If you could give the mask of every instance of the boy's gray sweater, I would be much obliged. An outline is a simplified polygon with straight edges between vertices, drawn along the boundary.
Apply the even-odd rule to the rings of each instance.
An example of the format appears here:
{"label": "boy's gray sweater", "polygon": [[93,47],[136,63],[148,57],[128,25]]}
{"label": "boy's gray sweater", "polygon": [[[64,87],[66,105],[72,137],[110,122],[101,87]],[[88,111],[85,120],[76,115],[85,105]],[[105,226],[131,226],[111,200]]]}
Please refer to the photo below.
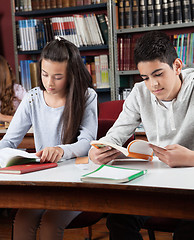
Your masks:
{"label": "boy's gray sweater", "polygon": [[194,69],[186,69],[182,71],[183,81],[180,91],[178,94],[177,98],[172,100],[172,106],[168,109],[148,90],[144,82],[136,83],[131,93],[126,100],[123,107],[123,110],[114,125],[103,139],[107,141],[113,142],[119,145],[123,145],[129,137],[133,134],[138,125],[142,122],[144,127],[147,138],[150,142],[164,146],[171,144],[179,144],[188,148],[194,150]]}

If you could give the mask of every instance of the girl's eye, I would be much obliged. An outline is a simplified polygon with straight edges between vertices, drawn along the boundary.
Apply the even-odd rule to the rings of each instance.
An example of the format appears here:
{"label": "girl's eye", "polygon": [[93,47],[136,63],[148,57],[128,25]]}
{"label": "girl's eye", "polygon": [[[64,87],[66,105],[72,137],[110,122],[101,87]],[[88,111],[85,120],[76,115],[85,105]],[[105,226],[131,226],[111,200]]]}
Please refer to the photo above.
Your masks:
{"label": "girl's eye", "polygon": [[145,81],[149,79],[148,77],[146,78],[142,78],[143,81]]}
{"label": "girl's eye", "polygon": [[43,78],[44,77],[47,77],[49,75],[42,73]]}

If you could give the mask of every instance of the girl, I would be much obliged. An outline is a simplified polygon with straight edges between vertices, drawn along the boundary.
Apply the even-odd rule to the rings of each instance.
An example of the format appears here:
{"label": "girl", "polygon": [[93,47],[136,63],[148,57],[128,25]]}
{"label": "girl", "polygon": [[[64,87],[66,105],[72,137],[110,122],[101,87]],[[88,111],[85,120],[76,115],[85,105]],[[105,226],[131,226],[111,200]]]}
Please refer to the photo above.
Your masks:
{"label": "girl", "polygon": [[[6,135],[0,143],[0,148],[5,147],[9,147],[16,148],[24,136],[31,126],[33,127],[36,151],[42,162],[58,162],[61,157],[68,159],[78,156],[86,156],[90,146],[90,141],[97,136],[97,96],[92,86],[92,79],[84,64],[77,48],[71,43],[63,39],[59,40],[57,39],[47,44],[43,50],[40,59],[40,86],[29,91],[24,98],[14,116]],[[64,230],[71,221],[80,214],[80,212],[51,210],[36,210],[20,209],[17,213],[15,219],[13,237],[14,240],[27,240],[36,239],[36,229],[40,227],[39,239],[56,240],[63,239],[63,234]]]}
{"label": "girl", "polygon": [[0,55],[0,110],[1,108],[0,115],[0,121],[5,122],[10,122],[15,112],[26,92],[24,88],[20,85],[15,83],[15,77],[13,72],[10,66],[3,56]]}

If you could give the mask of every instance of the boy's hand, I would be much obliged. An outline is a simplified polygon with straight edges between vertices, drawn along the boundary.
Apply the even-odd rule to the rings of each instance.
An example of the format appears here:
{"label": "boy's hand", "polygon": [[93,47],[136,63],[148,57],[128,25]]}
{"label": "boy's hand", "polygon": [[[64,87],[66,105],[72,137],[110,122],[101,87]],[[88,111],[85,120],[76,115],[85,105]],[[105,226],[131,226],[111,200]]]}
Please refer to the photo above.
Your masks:
{"label": "boy's hand", "polygon": [[194,151],[192,151],[182,146],[177,144],[165,146],[167,147],[164,149],[150,144],[150,148],[151,146],[155,154],[160,160],[168,165],[168,166],[173,167],[181,167],[190,166],[194,166]]}
{"label": "boy's hand", "polygon": [[120,151],[117,150],[107,146],[108,147],[103,147],[98,149],[94,147],[90,149],[89,153],[89,157],[94,163],[99,164],[105,164],[116,158],[121,154]]}
{"label": "boy's hand", "polygon": [[47,147],[42,150],[36,153],[36,157],[37,155],[40,159],[40,161],[41,163],[46,162],[58,162],[60,160],[64,153],[63,149],[59,147]]}

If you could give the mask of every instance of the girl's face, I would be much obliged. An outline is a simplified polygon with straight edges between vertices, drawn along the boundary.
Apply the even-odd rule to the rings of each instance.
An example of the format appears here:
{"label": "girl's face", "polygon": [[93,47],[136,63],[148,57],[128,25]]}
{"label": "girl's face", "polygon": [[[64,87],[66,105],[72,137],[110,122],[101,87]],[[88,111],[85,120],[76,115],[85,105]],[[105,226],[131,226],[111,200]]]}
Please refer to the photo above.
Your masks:
{"label": "girl's face", "polygon": [[181,81],[179,76],[181,71],[182,65],[182,63],[180,59],[176,59],[174,63],[172,68],[166,63],[161,62],[158,60],[142,62],[139,62],[138,67],[140,74],[150,92],[154,94],[159,100],[168,101],[170,101],[177,97],[179,91],[181,87]]}
{"label": "girl's face", "polygon": [[41,65],[41,74],[42,82],[48,94],[54,94],[64,98],[65,94],[65,90],[67,82],[66,79],[66,75],[67,63],[66,61],[62,62],[57,62],[45,59],[43,59]]}

